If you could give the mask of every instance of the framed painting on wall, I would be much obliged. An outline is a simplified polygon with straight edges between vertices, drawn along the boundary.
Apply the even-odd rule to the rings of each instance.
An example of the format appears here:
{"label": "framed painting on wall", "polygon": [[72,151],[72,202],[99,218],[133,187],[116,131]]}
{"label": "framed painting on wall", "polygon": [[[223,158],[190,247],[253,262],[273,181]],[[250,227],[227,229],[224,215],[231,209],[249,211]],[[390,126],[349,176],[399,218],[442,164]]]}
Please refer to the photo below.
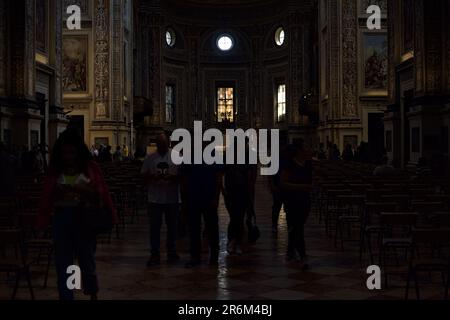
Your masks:
{"label": "framed painting on wall", "polygon": [[375,32],[367,32],[362,34],[362,46],[361,77],[361,92],[363,95],[374,96],[383,96],[387,95],[388,69],[388,45],[387,34]]}
{"label": "framed painting on wall", "polygon": [[88,36],[65,36],[63,39],[63,88],[65,93],[88,93]]}

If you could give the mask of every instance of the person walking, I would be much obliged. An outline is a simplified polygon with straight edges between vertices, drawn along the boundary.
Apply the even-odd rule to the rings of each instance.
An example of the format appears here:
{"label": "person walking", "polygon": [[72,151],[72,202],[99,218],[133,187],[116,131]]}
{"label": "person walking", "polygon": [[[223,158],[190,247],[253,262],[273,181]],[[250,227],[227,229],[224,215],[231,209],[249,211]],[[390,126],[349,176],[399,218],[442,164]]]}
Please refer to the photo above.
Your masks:
{"label": "person walking", "polygon": [[189,228],[190,246],[190,260],[186,265],[188,268],[197,266],[201,264],[202,242],[202,216],[205,224],[205,232],[207,236],[209,245],[210,253],[209,263],[212,265],[217,265],[219,256],[219,230],[218,207],[222,183],[223,169],[222,165],[214,164],[210,165],[203,163],[183,166],[182,173],[182,186],[184,203],[183,204],[186,209]]}
{"label": "person walking", "polygon": [[252,192],[254,185],[253,166],[248,164],[248,160],[243,164],[237,164],[237,150],[234,151],[235,159],[234,164],[226,165],[225,168],[223,193],[225,201],[225,205],[229,214],[230,218],[228,229],[228,245],[227,249],[230,254],[242,254],[242,243],[245,230],[245,217],[252,196]]}
{"label": "person walking", "polygon": [[37,226],[39,230],[44,230],[52,223],[52,227],[55,252],[55,259],[59,298],[63,300],[74,300],[74,292],[67,287],[68,267],[73,265],[74,256],[77,256],[81,271],[84,294],[89,295],[92,300],[96,300],[99,289],[96,271],[95,255],[96,249],[96,234],[86,227],[83,221],[83,214],[86,207],[92,207],[96,211],[103,210],[111,215],[110,219],[105,217],[104,225],[118,223],[118,218],[112,200],[100,169],[97,164],[93,161],[89,150],[80,136],[74,131],[67,130],[60,135],[53,148],[49,169],[46,177],[37,220]]}
{"label": "person walking", "polygon": [[304,227],[310,212],[311,206],[312,176],[312,162],[310,156],[304,149],[302,143],[295,146],[291,146],[288,152],[288,160],[286,166],[282,169],[280,182],[281,188],[284,193],[284,205],[288,227],[288,237],[287,260],[291,261],[300,260],[303,270],[309,267],[306,260],[306,249],[305,242]]}

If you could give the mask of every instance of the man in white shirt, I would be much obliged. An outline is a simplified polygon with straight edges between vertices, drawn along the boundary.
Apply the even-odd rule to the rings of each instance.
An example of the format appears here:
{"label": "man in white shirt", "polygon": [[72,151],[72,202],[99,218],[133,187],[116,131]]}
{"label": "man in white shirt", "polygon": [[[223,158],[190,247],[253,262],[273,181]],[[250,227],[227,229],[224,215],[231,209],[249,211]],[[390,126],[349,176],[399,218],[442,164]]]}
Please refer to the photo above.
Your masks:
{"label": "man in white shirt", "polygon": [[160,262],[160,233],[164,214],[167,227],[167,245],[168,261],[172,263],[176,262],[180,259],[176,252],[176,241],[180,199],[179,190],[179,185],[178,166],[172,162],[172,156],[173,150],[169,148],[170,143],[169,138],[166,134],[162,133],[157,138],[157,151],[147,156],[144,161],[141,173],[148,188],[149,215],[150,217],[150,236],[151,256],[146,266],[158,265]]}

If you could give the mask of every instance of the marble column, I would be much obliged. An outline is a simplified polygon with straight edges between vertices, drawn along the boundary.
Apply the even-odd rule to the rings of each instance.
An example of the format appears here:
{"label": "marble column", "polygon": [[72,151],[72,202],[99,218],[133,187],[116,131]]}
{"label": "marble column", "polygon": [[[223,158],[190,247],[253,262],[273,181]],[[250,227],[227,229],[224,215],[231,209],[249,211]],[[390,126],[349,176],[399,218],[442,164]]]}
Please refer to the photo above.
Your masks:
{"label": "marble column", "polygon": [[10,21],[11,25],[10,43],[11,59],[10,71],[11,77],[11,95],[22,98],[34,100],[35,94],[35,6],[35,0],[16,0],[9,2],[11,11],[10,16],[15,18]]}

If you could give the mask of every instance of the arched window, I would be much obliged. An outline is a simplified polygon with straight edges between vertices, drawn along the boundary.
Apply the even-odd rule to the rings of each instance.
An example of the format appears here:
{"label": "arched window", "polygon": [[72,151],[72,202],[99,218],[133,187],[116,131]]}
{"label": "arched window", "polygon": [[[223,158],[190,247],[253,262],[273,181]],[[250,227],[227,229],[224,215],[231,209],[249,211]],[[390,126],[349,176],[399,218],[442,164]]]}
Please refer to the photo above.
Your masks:
{"label": "arched window", "polygon": [[281,27],[279,28],[278,28],[275,34],[275,42],[277,45],[278,46],[282,46],[284,44],[285,40],[285,32],[283,28]]}

